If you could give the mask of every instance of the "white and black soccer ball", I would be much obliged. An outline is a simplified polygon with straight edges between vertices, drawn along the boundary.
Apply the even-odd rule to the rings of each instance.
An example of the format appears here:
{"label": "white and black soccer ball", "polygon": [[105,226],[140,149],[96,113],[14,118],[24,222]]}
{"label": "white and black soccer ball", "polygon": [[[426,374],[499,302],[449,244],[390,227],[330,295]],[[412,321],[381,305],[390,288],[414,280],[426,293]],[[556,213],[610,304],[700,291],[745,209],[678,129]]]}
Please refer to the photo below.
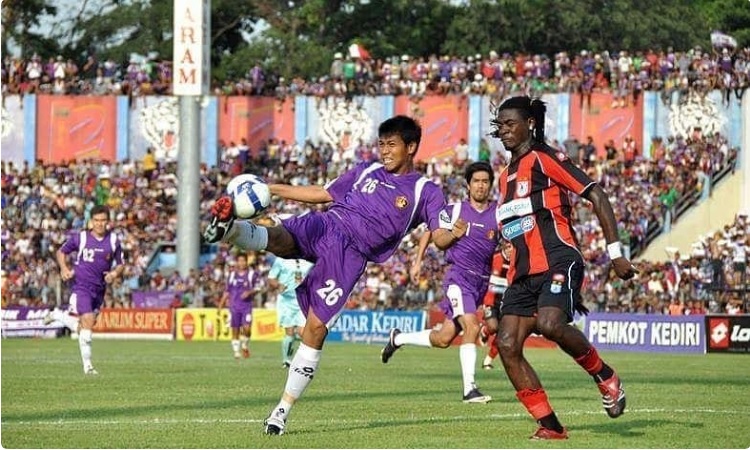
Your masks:
{"label": "white and black soccer ball", "polygon": [[266,209],[269,205],[271,200],[271,196],[268,184],[261,178],[255,175],[249,174],[242,174],[233,178],[227,185],[227,194],[232,198],[235,217],[242,219],[249,219],[256,216]]}

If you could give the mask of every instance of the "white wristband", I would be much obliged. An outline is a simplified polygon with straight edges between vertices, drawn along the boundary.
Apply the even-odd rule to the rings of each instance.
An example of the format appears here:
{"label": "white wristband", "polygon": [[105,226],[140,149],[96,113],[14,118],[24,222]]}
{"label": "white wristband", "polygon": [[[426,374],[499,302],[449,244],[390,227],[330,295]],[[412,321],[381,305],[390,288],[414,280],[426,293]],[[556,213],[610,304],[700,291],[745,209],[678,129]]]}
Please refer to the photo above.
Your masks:
{"label": "white wristband", "polygon": [[607,244],[607,252],[611,260],[614,260],[618,258],[622,257],[622,249],[621,242],[618,241]]}

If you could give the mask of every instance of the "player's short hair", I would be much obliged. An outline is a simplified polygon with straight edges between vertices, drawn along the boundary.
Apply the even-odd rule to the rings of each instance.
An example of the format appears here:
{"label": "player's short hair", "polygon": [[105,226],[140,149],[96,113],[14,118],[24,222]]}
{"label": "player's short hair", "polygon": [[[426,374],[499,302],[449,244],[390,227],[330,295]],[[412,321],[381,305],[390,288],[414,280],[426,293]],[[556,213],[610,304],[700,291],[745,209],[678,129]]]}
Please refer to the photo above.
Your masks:
{"label": "player's short hair", "polygon": [[90,216],[93,218],[95,216],[101,214],[106,214],[107,218],[109,218],[109,209],[107,206],[103,205],[95,205],[91,210]]}
{"label": "player's short hair", "polygon": [[382,138],[390,136],[398,135],[403,141],[407,145],[414,143],[419,146],[421,139],[422,132],[421,125],[413,118],[403,115],[397,115],[382,122],[378,129],[378,136]]}
{"label": "player's short hair", "polygon": [[492,167],[488,162],[481,161],[471,163],[466,169],[465,172],[465,179],[467,184],[470,183],[474,173],[479,172],[486,172],[489,174],[489,178],[490,186],[494,184],[494,173]]}

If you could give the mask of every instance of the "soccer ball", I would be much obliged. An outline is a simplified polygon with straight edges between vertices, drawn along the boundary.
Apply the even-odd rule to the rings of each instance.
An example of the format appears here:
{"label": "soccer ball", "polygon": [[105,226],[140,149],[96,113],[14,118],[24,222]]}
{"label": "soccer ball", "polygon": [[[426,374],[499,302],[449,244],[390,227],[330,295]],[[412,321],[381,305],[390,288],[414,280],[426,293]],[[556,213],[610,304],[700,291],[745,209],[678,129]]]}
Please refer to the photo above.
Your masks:
{"label": "soccer ball", "polygon": [[227,194],[232,198],[235,217],[242,219],[249,219],[259,214],[269,206],[271,199],[270,191],[267,183],[261,178],[255,175],[249,174],[241,174],[230,180],[227,186]]}

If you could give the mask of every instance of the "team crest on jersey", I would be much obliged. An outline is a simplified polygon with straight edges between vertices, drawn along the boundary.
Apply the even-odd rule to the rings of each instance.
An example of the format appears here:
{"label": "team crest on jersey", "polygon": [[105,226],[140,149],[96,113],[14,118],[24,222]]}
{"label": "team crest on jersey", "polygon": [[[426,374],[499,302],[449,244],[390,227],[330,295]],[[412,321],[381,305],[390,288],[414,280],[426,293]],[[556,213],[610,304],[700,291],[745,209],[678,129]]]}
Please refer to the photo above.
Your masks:
{"label": "team crest on jersey", "polygon": [[564,152],[557,152],[556,155],[557,159],[562,162],[569,158],[567,156]]}
{"label": "team crest on jersey", "polygon": [[408,204],[408,199],[404,196],[398,196],[395,201],[395,205],[400,209],[404,209]]}
{"label": "team crest on jersey", "polygon": [[516,184],[516,195],[520,197],[528,196],[530,189],[529,181],[526,179],[519,179]]}
{"label": "team crest on jersey", "polygon": [[491,229],[487,231],[486,235],[488,239],[489,240],[494,240],[496,235],[496,233],[494,229]]}

